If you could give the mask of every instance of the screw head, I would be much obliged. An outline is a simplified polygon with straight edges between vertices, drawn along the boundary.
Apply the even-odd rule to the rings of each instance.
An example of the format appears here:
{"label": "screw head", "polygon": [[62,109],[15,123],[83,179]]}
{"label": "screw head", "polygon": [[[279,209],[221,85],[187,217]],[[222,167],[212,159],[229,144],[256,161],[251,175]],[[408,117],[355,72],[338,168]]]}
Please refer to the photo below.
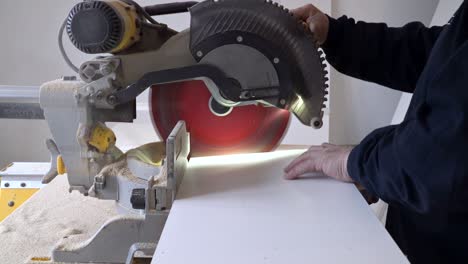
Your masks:
{"label": "screw head", "polygon": [[8,204],[9,207],[13,207],[15,205],[14,201],[9,201]]}
{"label": "screw head", "polygon": [[242,36],[239,36],[236,38],[237,42],[241,43],[239,42],[243,42],[243,37]]}
{"label": "screw head", "polygon": [[281,105],[285,105],[286,101],[285,99],[281,99],[280,102]]}
{"label": "screw head", "polygon": [[203,52],[201,51],[197,51],[196,55],[198,56],[196,57],[202,57],[203,56]]}
{"label": "screw head", "polygon": [[98,91],[96,95],[96,99],[98,100],[102,100],[103,98],[103,92],[102,91]]}
{"label": "screw head", "polygon": [[280,62],[280,59],[278,58],[274,58],[273,61],[276,65],[277,64]]}
{"label": "screw head", "polygon": [[23,188],[26,187],[26,183],[22,183],[19,185]]}
{"label": "screw head", "polygon": [[107,75],[111,73],[112,71],[111,67],[107,65],[105,66],[103,66],[100,70],[102,75]]}
{"label": "screw head", "polygon": [[107,102],[112,105],[115,105],[117,103],[117,99],[115,95],[109,95],[107,98]]}
{"label": "screw head", "polygon": [[10,185],[9,183],[5,183],[4,186],[5,187],[7,188],[11,186]]}
{"label": "screw head", "polygon": [[95,90],[94,87],[90,86],[89,85],[86,89],[86,91],[90,94],[94,93]]}

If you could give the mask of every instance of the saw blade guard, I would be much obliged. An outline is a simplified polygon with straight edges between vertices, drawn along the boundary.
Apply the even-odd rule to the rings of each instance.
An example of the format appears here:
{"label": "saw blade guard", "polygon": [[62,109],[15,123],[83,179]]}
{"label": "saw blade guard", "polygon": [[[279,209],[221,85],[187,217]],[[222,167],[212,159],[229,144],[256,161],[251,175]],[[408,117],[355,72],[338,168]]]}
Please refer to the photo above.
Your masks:
{"label": "saw blade guard", "polygon": [[[323,55],[308,28],[285,8],[274,2],[262,0],[208,0],[191,7],[190,50],[194,58],[201,64],[214,65],[236,81],[237,90],[232,88],[218,87],[223,96],[234,102],[251,101],[262,102],[280,108],[289,110],[304,124],[319,129],[323,124],[322,120],[328,87],[324,59]],[[244,63],[234,71],[231,69],[236,67],[236,57]],[[259,72],[256,67],[266,68],[271,67],[275,70]],[[254,50],[262,55],[258,56],[254,54],[245,55],[250,50]],[[259,83],[258,79],[266,76],[266,81]],[[265,65],[261,56],[267,59],[269,65]]]}

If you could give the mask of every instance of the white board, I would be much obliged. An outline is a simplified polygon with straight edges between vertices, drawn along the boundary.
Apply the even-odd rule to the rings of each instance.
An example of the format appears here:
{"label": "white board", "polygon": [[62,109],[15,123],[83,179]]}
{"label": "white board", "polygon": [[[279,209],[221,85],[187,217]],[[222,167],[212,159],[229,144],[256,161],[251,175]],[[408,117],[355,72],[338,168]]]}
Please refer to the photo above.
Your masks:
{"label": "white board", "polygon": [[193,159],[182,183],[156,251],[153,263],[164,264],[190,264],[287,263],[408,263],[406,259],[354,186],[318,176],[310,176],[301,180],[291,181],[283,180],[283,168],[299,151],[283,151],[274,153],[241,155],[236,156]]}

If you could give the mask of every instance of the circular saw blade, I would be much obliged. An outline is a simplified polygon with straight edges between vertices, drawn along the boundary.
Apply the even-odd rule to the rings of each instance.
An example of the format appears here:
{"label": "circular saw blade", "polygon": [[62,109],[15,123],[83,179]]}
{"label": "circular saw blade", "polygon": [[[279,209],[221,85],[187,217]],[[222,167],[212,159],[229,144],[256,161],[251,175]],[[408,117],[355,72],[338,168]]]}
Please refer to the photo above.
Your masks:
{"label": "circular saw blade", "polygon": [[191,156],[208,156],[239,153],[266,152],[274,150],[281,141],[288,128],[291,115],[288,111],[272,107],[267,107],[260,105],[249,105],[236,107],[226,116],[222,117],[214,115],[210,110],[209,103],[211,96],[210,92],[202,81],[187,81],[153,86],[150,93],[150,102],[153,124],[160,137],[165,141],[178,121],[184,120],[190,133],[191,147]]}

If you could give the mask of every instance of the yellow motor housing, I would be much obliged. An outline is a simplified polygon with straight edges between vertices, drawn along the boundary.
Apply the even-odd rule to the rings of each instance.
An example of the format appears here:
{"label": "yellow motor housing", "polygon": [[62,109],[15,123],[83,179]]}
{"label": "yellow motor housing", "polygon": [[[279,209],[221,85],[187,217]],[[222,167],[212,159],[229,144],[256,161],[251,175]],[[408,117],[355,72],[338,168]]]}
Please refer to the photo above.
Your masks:
{"label": "yellow motor housing", "polygon": [[102,1],[89,1],[79,3],[73,7],[68,16],[66,24],[66,31],[73,45],[81,51],[89,54],[106,53],[118,53],[128,48],[140,40],[140,35],[141,29],[140,22],[141,20],[134,6],[118,0],[106,0]]}

